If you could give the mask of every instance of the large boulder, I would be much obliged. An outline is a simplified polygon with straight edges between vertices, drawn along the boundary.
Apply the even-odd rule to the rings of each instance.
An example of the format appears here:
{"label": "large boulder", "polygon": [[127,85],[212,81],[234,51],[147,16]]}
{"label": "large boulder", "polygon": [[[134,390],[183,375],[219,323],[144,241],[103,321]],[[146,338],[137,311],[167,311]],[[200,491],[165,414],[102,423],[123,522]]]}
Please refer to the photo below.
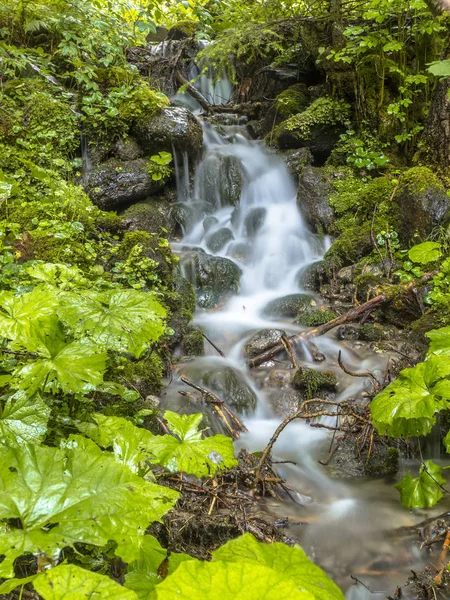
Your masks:
{"label": "large boulder", "polygon": [[256,408],[257,402],[257,396],[245,380],[244,376],[239,372],[228,366],[216,367],[205,373],[202,377],[202,384],[216,394],[219,398],[223,400],[233,409],[241,413],[247,413],[251,412]]}
{"label": "large boulder", "polygon": [[200,124],[192,113],[187,108],[181,107],[170,107],[161,109],[158,114],[140,118],[134,129],[135,137],[142,148],[150,155],[156,154],[161,151],[165,151],[172,152],[173,148],[178,152],[193,155],[198,154],[202,147],[203,141],[203,132]]}
{"label": "large boulder", "polygon": [[315,305],[315,301],[310,295],[298,293],[300,294],[291,294],[274,300],[268,303],[264,310],[264,315],[276,318],[286,318],[295,317],[301,312],[310,308]]}
{"label": "large boulder", "polygon": [[212,208],[216,209],[222,206],[237,206],[239,203],[243,185],[243,174],[240,161],[236,158],[232,156],[225,156],[218,154],[210,154],[206,158],[199,166],[197,171],[196,184],[199,197],[209,204]]}
{"label": "large boulder", "polygon": [[411,243],[416,233],[422,241],[430,234],[435,227],[448,225],[450,218],[450,200],[443,186],[435,174],[429,169],[425,167],[415,167],[404,173],[400,179],[398,187],[392,201],[393,205],[395,224],[400,240],[404,243]]}
{"label": "large boulder", "polygon": [[148,164],[145,158],[127,161],[112,160],[98,165],[88,172],[83,181],[83,185],[92,202],[104,210],[116,210],[122,207],[139,201],[156,194],[164,187],[166,180],[154,181],[149,173]]}
{"label": "large boulder", "polygon": [[169,218],[170,210],[170,205],[163,203],[156,199],[151,199],[134,204],[125,210],[122,214],[125,223],[130,231],[145,231],[149,233],[160,233],[162,228],[166,229],[171,236],[174,228]]}
{"label": "large boulder", "polygon": [[309,166],[305,166],[303,169],[299,178],[299,185],[297,195],[297,204],[309,227],[316,233],[332,233],[334,229],[334,214],[332,209],[329,204],[329,199],[332,194],[333,188],[323,168]]}
{"label": "large boulder", "polygon": [[267,351],[278,344],[281,340],[285,332],[279,329],[264,329],[253,335],[247,342],[244,348],[244,354],[246,358],[252,358],[261,354]]}
{"label": "large boulder", "polygon": [[193,283],[197,293],[197,301],[200,307],[205,308],[212,308],[225,300],[232,295],[239,293],[240,278],[242,274],[241,270],[232,260],[221,257],[212,256],[203,252],[187,252],[182,259],[183,268],[187,278]]}

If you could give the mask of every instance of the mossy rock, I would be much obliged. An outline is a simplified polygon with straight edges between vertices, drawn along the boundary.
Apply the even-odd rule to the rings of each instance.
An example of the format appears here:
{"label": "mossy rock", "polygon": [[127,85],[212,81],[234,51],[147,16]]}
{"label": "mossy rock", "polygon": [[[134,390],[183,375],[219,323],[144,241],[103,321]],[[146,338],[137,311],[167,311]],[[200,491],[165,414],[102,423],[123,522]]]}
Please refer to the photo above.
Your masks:
{"label": "mossy rock", "polygon": [[294,389],[301,391],[304,395],[305,400],[314,398],[318,394],[325,391],[335,392],[337,387],[337,380],[336,375],[332,372],[328,372],[320,371],[302,366],[294,372],[291,382]]}
{"label": "mossy rock", "polygon": [[142,246],[142,255],[155,261],[155,270],[164,285],[168,286],[172,283],[174,267],[177,263],[177,257],[173,254],[166,238],[158,237],[158,235],[139,230],[128,232],[125,234],[118,248],[117,258],[126,261],[136,245]]}
{"label": "mossy rock", "polygon": [[126,359],[121,360],[118,366],[113,369],[111,374],[110,379],[137,391],[144,398],[150,395],[158,395],[161,391],[163,387],[162,380],[165,370],[164,362],[155,351],[148,357],[137,361]]}
{"label": "mossy rock", "polygon": [[400,178],[398,187],[392,201],[394,226],[399,234],[400,241],[406,244],[416,240],[425,240],[435,227],[448,225],[450,218],[450,199],[438,177],[428,167],[415,167],[405,172]]}
{"label": "mossy rock", "polygon": [[165,230],[170,237],[173,233],[169,217],[170,211],[170,207],[167,203],[159,201],[159,197],[134,204],[124,211],[121,215],[129,230],[134,231],[138,230],[150,233],[161,233],[161,230]]}
{"label": "mossy rock", "polygon": [[328,173],[325,168],[319,167],[305,166],[299,178],[299,184],[297,194],[297,204],[308,226],[315,232],[321,234],[334,232],[334,212],[330,205],[330,198],[333,191],[333,187]]}
{"label": "mossy rock", "polygon": [[357,262],[362,258],[370,254],[373,249],[371,238],[371,222],[368,221],[361,224],[350,227],[345,231],[335,240],[330,248],[324,256],[325,262],[333,257],[340,268],[347,265],[351,265]]}
{"label": "mossy rock", "polygon": [[169,30],[166,37],[170,40],[175,40],[177,41],[186,39],[190,37],[193,37],[198,27],[198,22],[196,21],[186,19],[179,21],[173,26]]}
{"label": "mossy rock", "polygon": [[204,356],[204,338],[201,329],[195,329],[183,336],[181,344],[181,351],[184,356]]}
{"label": "mossy rock", "polygon": [[284,318],[295,317],[300,313],[307,310],[312,306],[314,306],[315,302],[312,296],[308,294],[302,294],[292,294],[270,301],[266,306],[263,313],[266,316],[273,318]]}
{"label": "mossy rock", "polygon": [[406,327],[410,324],[418,319],[422,316],[423,312],[422,308],[423,304],[419,299],[420,291],[412,289],[400,284],[400,285],[386,287],[382,289],[386,295],[387,300],[380,305],[380,311],[383,317],[387,322],[399,327]]}
{"label": "mossy rock", "polygon": [[324,307],[312,310],[308,310],[304,312],[298,316],[295,322],[308,327],[316,327],[327,323],[337,317],[335,313],[329,310]]}
{"label": "mossy rock", "polygon": [[309,102],[309,94],[307,85],[303,83],[299,83],[291,86],[279,94],[275,99],[275,106],[279,113],[281,115],[286,118],[300,112],[306,108]]}
{"label": "mossy rock", "polygon": [[257,403],[257,397],[255,393],[248,384],[243,376],[239,371],[227,366],[222,367],[218,366],[203,375],[201,381],[202,385],[214,392],[218,397],[226,402],[232,409],[236,410],[240,413],[251,413],[256,409]]}
{"label": "mossy rock", "polygon": [[244,349],[244,354],[246,358],[251,358],[259,355],[265,352],[279,343],[284,335],[286,335],[283,330],[275,329],[264,329],[253,335],[246,343]]}
{"label": "mossy rock", "polygon": [[300,288],[308,291],[319,292],[323,286],[331,281],[336,275],[342,265],[341,261],[338,257],[331,255],[325,255],[324,260],[317,261],[300,270],[297,276],[297,281]]}

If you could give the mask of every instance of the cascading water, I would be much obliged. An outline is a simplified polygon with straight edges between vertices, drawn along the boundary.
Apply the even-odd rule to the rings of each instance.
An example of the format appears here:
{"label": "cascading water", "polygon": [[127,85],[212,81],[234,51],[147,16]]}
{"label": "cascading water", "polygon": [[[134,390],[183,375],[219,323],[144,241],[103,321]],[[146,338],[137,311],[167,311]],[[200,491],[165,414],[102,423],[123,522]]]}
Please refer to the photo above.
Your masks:
{"label": "cascading water", "polygon": [[[205,154],[196,170],[194,190],[190,190],[188,164],[178,160],[179,199],[185,204],[190,216],[183,239],[172,246],[182,255],[186,251],[208,254],[233,260],[242,271],[240,290],[217,310],[197,312],[196,321],[228,357],[221,359],[210,345],[205,348],[208,355],[182,365],[182,371],[193,380],[208,387],[228,401],[234,401],[243,394],[250,400],[243,412],[248,432],[242,436],[237,445],[259,452],[265,446],[281,420],[275,413],[273,399],[281,394],[270,377],[285,377],[284,391],[289,387],[289,365],[272,365],[272,369],[259,369],[250,375],[243,354],[245,343],[258,329],[281,328],[290,334],[301,331],[301,327],[285,320],[274,320],[264,312],[269,302],[279,297],[301,292],[297,276],[305,266],[319,259],[324,250],[324,242],[306,228],[297,205],[295,185],[283,162],[262,143],[246,139],[245,128],[236,125],[215,127],[204,122]],[[289,517],[295,523],[287,529],[287,534],[300,542],[311,556],[317,556],[319,562],[347,592],[347,600],[363,600],[383,597],[392,592],[396,584],[406,579],[411,568],[420,568],[423,562],[417,550],[385,533],[395,528],[420,521],[422,517],[409,518],[398,504],[397,495],[390,482],[357,479],[345,483],[331,479],[317,459],[328,451],[330,440],[327,432],[297,421],[286,427],[273,450],[276,457],[297,464],[280,466],[281,474],[295,491],[297,502],[278,504],[267,502],[266,507],[271,514]],[[335,370],[339,378],[337,401],[361,394],[368,383],[366,379],[348,377],[337,367],[336,360],[339,349],[348,367],[383,375],[388,356],[375,354],[362,342],[352,347],[329,336],[322,336],[315,341],[326,358],[323,368]],[[181,402],[176,385],[168,387],[167,400],[171,406]],[[355,573],[377,592],[372,593],[362,585],[352,585],[349,576]],[[316,367],[305,348],[300,364]],[[231,182],[237,172],[241,181],[237,193]],[[256,409],[250,411],[251,398],[256,399]],[[185,405],[181,409],[189,411],[199,408]],[[336,420],[329,416],[331,427]]]}

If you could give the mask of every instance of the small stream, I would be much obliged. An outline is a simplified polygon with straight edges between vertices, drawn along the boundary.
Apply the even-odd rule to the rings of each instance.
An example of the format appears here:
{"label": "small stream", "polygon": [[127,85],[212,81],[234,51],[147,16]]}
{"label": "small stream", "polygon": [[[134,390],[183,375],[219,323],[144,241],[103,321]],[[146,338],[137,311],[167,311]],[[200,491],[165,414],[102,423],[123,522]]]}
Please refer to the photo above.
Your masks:
{"label": "small stream", "polygon": [[[231,370],[256,398],[256,408],[241,415],[248,429],[235,444],[253,451],[262,450],[283,418],[276,409],[276,398],[289,387],[291,368],[289,361],[273,362],[250,372],[246,366],[243,347],[249,338],[262,329],[279,328],[291,334],[305,330],[288,319],[276,320],[263,313],[266,306],[274,299],[301,292],[298,275],[306,266],[319,259],[327,249],[328,241],[311,233],[305,225],[296,202],[296,186],[284,163],[261,142],[248,139],[243,126],[233,124],[216,127],[203,122],[205,149],[204,155],[193,175],[185,157],[177,157],[177,180],[180,200],[190,207],[192,218],[183,238],[173,242],[173,250],[182,256],[191,249],[232,259],[242,270],[240,291],[218,309],[197,311],[195,322],[226,355],[224,359],[207,343],[204,356],[179,365],[179,370],[196,382],[218,392],[211,383],[211,374],[224,369]],[[414,514],[402,508],[392,481],[374,478],[340,479],[332,478],[329,470],[317,461],[327,459],[332,433],[297,421],[287,427],[274,447],[273,458],[297,463],[280,465],[279,471],[294,491],[293,498],[282,503],[271,500],[264,500],[266,512],[274,519],[289,517],[285,534],[298,541],[309,555],[331,575],[344,591],[348,600],[371,600],[385,597],[406,581],[411,571],[422,569],[428,562],[426,551],[420,551],[417,540],[400,537],[395,530],[441,513],[447,508],[445,502],[431,511],[418,511]],[[372,351],[367,343],[339,341],[332,332],[314,341],[327,360],[315,363],[306,348],[299,348],[299,364],[335,372],[339,382],[336,398],[339,402],[359,395],[371,385],[365,378],[354,378],[343,373],[337,364],[339,349],[346,365],[354,371],[369,370],[380,377],[385,371],[389,355]],[[244,179],[237,208],[222,202],[220,176],[214,194],[214,207],[210,208],[206,228],[204,207],[207,193],[211,205],[211,188],[205,189],[209,167],[213,168],[218,157],[228,157],[239,163]],[[188,412],[198,410],[188,400],[178,395],[179,385],[175,380],[167,389],[164,402]],[[233,235],[215,253],[211,248],[211,238],[225,228]],[[249,227],[255,210],[259,211],[259,229]],[[349,576],[354,575],[366,585],[356,584]],[[323,304],[322,298],[316,297],[317,306]],[[402,464],[402,472],[412,465]],[[326,417],[333,425],[334,417]]]}

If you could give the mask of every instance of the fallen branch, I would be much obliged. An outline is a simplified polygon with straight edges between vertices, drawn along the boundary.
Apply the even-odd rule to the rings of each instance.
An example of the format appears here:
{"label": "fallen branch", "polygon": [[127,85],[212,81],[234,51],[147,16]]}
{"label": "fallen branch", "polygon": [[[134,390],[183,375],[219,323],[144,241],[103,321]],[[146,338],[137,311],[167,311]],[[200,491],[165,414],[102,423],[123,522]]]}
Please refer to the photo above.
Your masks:
{"label": "fallen branch", "polygon": [[223,422],[230,433],[235,439],[239,438],[241,432],[246,432],[247,429],[240,419],[225,405],[224,401],[208,390],[191,381],[182,375],[181,381],[187,385],[200,392],[204,401],[213,406],[213,407]]}
{"label": "fallen branch", "polygon": [[[345,314],[337,317],[331,321],[309,331],[293,335],[287,338],[292,342],[307,340],[313,337],[320,336],[340,325],[357,320],[360,316],[372,310],[386,300],[385,294],[381,294],[368,301],[352,309]],[[248,363],[249,368],[254,368],[273,358],[285,349],[284,343],[280,342],[267,351],[249,360]]]}
{"label": "fallen branch", "polygon": [[182,74],[179,70],[175,70],[175,77],[176,81],[186,88],[186,90],[192,98],[194,98],[207,113],[211,112],[211,105],[205,98]]}
{"label": "fallen branch", "polygon": [[345,366],[342,360],[342,352],[340,349],[338,356],[338,363],[343,372],[353,377],[371,378],[378,389],[380,387],[380,383],[374,374],[369,371],[366,371],[359,373],[352,371]]}
{"label": "fallen branch", "polygon": [[222,350],[215,345],[202,331],[202,335],[203,337],[224,359],[225,357],[225,355]]}

